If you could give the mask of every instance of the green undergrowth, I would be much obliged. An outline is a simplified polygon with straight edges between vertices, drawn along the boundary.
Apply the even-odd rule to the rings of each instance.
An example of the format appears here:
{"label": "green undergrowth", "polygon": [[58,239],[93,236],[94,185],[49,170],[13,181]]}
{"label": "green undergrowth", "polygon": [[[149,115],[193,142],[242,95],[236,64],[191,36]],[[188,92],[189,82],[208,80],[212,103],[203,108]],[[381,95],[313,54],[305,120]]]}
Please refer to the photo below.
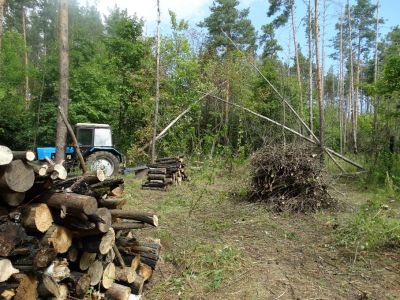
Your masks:
{"label": "green undergrowth", "polygon": [[[339,178],[338,180],[334,175],[332,182],[340,188],[345,185],[351,186],[354,191],[346,198],[341,199],[344,205],[356,205],[350,213],[346,213],[340,216],[341,222],[336,233],[337,245],[355,250],[366,250],[373,251],[385,248],[400,248],[400,159],[399,155],[387,153],[382,153],[375,157],[368,155],[356,155],[348,153],[346,155],[366,168],[366,172],[361,174]],[[327,159],[327,169],[332,174],[336,174],[341,173],[334,164],[332,160]],[[349,174],[359,171],[340,160],[339,162]]]}
{"label": "green undergrowth", "polygon": [[373,251],[385,248],[400,248],[400,198],[386,189],[381,190],[367,191],[358,191],[364,199],[363,203],[356,207],[354,212],[342,216],[342,223],[337,232],[337,236],[338,245],[357,250],[369,250]]}
{"label": "green undergrowth", "polygon": [[[197,161],[189,161],[187,169],[190,180],[179,186],[171,186],[167,192],[143,190],[139,187],[144,180],[126,176],[126,196],[129,208],[142,211],[154,211],[159,217],[159,227],[141,230],[137,232],[139,238],[151,237],[160,239],[163,246],[159,270],[145,294],[145,299],[224,299],[224,291],[232,290],[244,274],[256,266],[260,258],[269,259],[271,253],[273,257],[279,252],[277,259],[287,251],[293,251],[300,243],[314,248],[318,244],[320,239],[334,248],[347,248],[353,253],[363,250],[375,251],[384,247],[398,247],[400,239],[400,201],[385,190],[377,192],[362,190],[352,182],[338,184],[334,187],[342,197],[343,209],[322,210],[314,214],[271,213],[263,203],[244,201],[248,191],[249,172],[247,162],[233,162],[231,166],[222,160],[201,162]],[[315,237],[315,226],[322,226],[323,237]]]}
{"label": "green undergrowth", "polygon": [[[180,299],[188,299],[197,294],[212,292],[219,289],[235,277],[241,269],[243,250],[223,236],[244,218],[254,217],[252,211],[245,211],[236,205],[232,195],[239,193],[245,185],[245,169],[238,165],[226,166],[223,161],[207,161],[205,162],[190,162],[187,171],[191,180],[179,186],[169,187],[168,192],[141,190],[140,185],[144,179],[135,179],[128,176],[126,180],[128,205],[133,208],[139,207],[143,210],[156,212],[159,217],[159,227],[142,233],[144,237],[149,236],[160,239],[163,245],[162,258],[165,266],[173,266],[173,270],[163,270],[165,277],[161,282],[151,287],[148,297],[159,299],[165,299],[165,295],[174,295]],[[266,218],[261,213],[259,218]]]}

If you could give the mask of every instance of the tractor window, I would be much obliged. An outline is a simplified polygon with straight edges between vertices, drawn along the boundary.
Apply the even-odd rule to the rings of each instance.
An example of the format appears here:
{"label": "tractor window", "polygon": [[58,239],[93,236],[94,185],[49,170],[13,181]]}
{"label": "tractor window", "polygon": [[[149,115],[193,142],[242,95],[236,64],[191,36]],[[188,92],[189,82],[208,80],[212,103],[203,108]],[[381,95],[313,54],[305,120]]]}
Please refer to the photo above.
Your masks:
{"label": "tractor window", "polygon": [[97,128],[95,129],[94,146],[112,146],[111,130],[108,128]]}
{"label": "tractor window", "polygon": [[78,128],[77,141],[78,139],[78,144],[84,146],[91,146],[92,144],[92,140],[93,130],[91,129],[84,129],[80,128],[79,130]]}

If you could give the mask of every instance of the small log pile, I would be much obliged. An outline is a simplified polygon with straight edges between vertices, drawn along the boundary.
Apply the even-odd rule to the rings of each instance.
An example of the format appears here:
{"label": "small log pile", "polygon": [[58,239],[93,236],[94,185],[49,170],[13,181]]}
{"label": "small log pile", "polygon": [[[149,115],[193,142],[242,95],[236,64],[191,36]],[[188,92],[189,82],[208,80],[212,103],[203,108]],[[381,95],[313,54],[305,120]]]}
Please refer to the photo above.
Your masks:
{"label": "small log pile", "polygon": [[291,144],[280,145],[268,145],[263,147],[253,154],[251,161],[251,169],[250,198],[254,200],[259,200],[271,204],[273,209],[277,211],[312,212],[322,208],[333,206],[336,202],[327,192],[326,174],[320,163],[320,158],[318,150],[311,148],[307,145]]}
{"label": "small log pile", "polygon": [[44,164],[11,151],[4,146],[0,146],[0,299],[104,299],[127,300],[132,294],[141,295],[145,283],[150,279],[159,259],[161,246],[160,241],[151,239],[139,240],[135,238],[133,229],[159,226],[156,214],[139,212],[121,209],[125,202],[123,197],[124,181],[118,178],[106,178],[101,170],[94,174],[64,179],[54,178],[56,169],[47,162],[48,167],[45,172],[39,174],[40,168],[35,167]]}
{"label": "small log pile", "polygon": [[148,164],[148,170],[147,181],[141,185],[143,189],[166,190],[168,185],[181,185],[182,181],[187,181],[188,177],[185,171],[185,165],[184,160],[182,155],[178,157],[168,157],[157,159],[154,163]]}

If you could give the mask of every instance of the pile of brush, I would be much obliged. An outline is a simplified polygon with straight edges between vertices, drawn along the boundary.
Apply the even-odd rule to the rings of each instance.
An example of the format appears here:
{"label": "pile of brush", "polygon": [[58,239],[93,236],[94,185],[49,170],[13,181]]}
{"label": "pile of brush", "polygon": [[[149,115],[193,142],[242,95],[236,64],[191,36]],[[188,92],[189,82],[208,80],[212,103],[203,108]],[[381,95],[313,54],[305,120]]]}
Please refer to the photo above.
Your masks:
{"label": "pile of brush", "polygon": [[266,145],[253,154],[251,162],[251,199],[263,201],[267,202],[272,205],[273,209],[279,211],[308,212],[329,207],[335,204],[335,200],[328,194],[326,179],[326,174],[320,162],[319,150],[315,149],[303,144],[280,144],[278,145]]}
{"label": "pile of brush", "polygon": [[82,176],[60,179],[65,174],[62,166],[56,167],[50,160],[46,162],[35,161],[33,152],[13,152],[4,146],[0,146],[0,299],[7,299],[109,299],[126,300],[142,293],[144,283],[149,280],[158,262],[161,246],[159,240],[153,239],[138,240],[135,236],[135,230],[148,227],[158,227],[158,219],[155,214],[121,209],[124,204],[124,181],[120,178],[105,178],[104,173],[100,171]]}

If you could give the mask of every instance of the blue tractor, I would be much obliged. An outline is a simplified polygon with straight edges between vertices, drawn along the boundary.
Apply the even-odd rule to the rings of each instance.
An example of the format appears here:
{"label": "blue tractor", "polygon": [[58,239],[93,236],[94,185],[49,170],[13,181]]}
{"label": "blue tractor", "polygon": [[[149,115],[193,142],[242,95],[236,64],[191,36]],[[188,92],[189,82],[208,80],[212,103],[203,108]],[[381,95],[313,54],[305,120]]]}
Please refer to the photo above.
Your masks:
{"label": "blue tractor", "polygon": [[[85,123],[79,123],[75,125],[76,136],[78,143],[89,170],[94,171],[99,169],[103,170],[107,177],[118,174],[123,164],[123,156],[119,151],[114,148],[112,141],[112,134],[110,125],[105,124]],[[79,162],[75,148],[69,145],[66,149],[66,156],[65,167],[68,169],[78,166]],[[50,158],[54,158],[56,150],[56,147],[37,147],[37,156],[39,160],[44,160],[46,156]]]}

